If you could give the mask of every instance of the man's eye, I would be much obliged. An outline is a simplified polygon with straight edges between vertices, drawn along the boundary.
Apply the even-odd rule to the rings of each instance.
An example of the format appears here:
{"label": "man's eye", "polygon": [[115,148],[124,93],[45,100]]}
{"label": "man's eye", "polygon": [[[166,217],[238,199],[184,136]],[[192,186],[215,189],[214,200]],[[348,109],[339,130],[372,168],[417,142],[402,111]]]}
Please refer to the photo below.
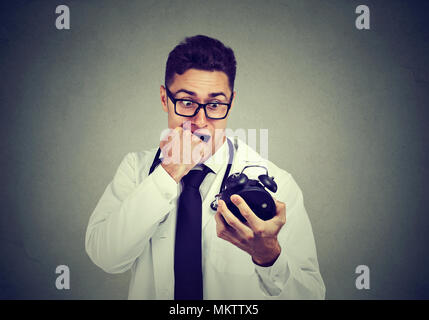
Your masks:
{"label": "man's eye", "polygon": [[212,102],[214,103],[209,103],[211,104],[207,105],[210,109],[216,109],[222,107],[223,104],[220,102]]}
{"label": "man's eye", "polygon": [[186,107],[190,107],[193,106],[193,102],[191,101],[181,101],[181,104]]}

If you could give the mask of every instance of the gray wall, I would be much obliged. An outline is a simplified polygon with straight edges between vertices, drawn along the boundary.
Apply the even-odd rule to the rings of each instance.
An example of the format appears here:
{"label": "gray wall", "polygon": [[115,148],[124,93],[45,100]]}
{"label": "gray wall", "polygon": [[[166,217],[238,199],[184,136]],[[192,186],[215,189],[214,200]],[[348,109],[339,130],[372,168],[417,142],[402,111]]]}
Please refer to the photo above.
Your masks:
{"label": "gray wall", "polygon": [[[230,128],[269,128],[269,159],[292,173],[303,191],[305,204],[313,226],[321,272],[326,283],[328,299],[429,298],[428,249],[428,179],[427,134],[429,86],[427,5],[401,1],[77,1],[2,1],[0,21],[1,137],[0,298],[123,299],[127,296],[129,274],[109,276],[91,263],[84,250],[84,235],[89,216],[126,152],[154,148],[166,123],[166,115],[161,109],[159,94],[167,53],[185,36],[204,34],[218,38],[234,49],[238,60],[237,100],[229,122]],[[371,8],[371,31],[358,31],[354,25],[356,5],[365,3]],[[54,28],[55,6],[68,4],[71,11],[71,30],[59,31]],[[55,266],[67,264],[71,271],[71,291],[55,290]],[[361,264],[369,265],[371,272],[371,290],[355,289],[355,267]]]}

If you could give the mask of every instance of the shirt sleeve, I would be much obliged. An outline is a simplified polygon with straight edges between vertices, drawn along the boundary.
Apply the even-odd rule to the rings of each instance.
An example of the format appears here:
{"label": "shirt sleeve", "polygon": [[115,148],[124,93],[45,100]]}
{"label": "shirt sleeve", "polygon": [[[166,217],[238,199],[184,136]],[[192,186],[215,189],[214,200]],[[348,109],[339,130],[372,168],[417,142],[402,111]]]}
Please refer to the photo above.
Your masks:
{"label": "shirt sleeve", "polygon": [[260,288],[267,299],[324,299],[325,295],[325,288],[323,280],[320,274],[315,243],[311,225],[306,211],[304,205],[302,192],[290,174],[282,189],[284,196],[280,195],[278,200],[286,203],[286,222],[279,233],[278,238],[281,248],[281,253],[273,265],[268,267],[259,266],[255,264],[255,270],[258,277]]}
{"label": "shirt sleeve", "polygon": [[93,262],[108,273],[119,273],[127,271],[147,246],[160,221],[174,208],[174,201],[177,197],[177,184],[161,165],[156,168],[152,174],[137,184],[137,168],[136,157],[133,153],[129,153],[124,158],[119,166],[113,179],[104,192],[90,218],[86,233],[85,245],[87,253]]}

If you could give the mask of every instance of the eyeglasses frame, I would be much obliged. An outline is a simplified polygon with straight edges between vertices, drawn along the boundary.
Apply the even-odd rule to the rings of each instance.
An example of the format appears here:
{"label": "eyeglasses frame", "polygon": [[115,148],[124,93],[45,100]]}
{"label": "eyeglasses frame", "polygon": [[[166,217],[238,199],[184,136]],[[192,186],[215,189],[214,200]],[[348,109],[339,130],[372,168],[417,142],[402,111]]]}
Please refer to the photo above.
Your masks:
{"label": "eyeglasses frame", "polygon": [[[165,86],[167,96],[174,104],[174,110],[177,115],[190,118],[193,117],[198,114],[199,110],[203,108],[205,115],[208,119],[219,120],[225,119],[228,115],[229,111],[231,107],[232,101],[234,95],[232,92],[231,96],[230,101],[229,103],[217,103],[220,104],[228,106],[225,116],[221,118],[215,118],[208,116],[206,108],[207,105],[212,104],[214,103],[212,102],[202,104],[192,100],[186,99],[176,99],[172,93],[168,88],[165,84]],[[193,115],[183,115],[178,113],[176,109],[176,105],[177,101],[190,101],[194,103],[198,104],[198,106],[195,111]]]}

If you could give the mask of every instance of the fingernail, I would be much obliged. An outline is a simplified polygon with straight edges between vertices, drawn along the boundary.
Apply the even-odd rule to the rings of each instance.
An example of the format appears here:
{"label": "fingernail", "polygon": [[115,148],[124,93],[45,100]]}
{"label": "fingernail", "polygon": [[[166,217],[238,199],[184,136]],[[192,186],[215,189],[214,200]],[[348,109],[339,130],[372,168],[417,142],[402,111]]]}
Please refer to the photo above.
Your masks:
{"label": "fingernail", "polygon": [[239,204],[240,202],[240,200],[237,196],[233,195],[231,197],[231,201],[235,204]]}

